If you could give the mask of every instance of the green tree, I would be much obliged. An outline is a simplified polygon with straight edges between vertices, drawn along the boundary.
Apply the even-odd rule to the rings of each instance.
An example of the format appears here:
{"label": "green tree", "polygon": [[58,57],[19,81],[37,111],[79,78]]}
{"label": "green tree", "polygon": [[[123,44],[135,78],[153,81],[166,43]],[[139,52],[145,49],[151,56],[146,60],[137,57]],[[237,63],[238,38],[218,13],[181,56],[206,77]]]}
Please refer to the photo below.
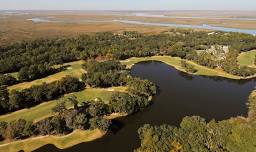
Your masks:
{"label": "green tree", "polygon": [[70,95],[72,96],[68,97],[68,101],[73,105],[74,109],[78,109],[78,103],[79,103],[76,96],[74,95]]}
{"label": "green tree", "polygon": [[52,111],[56,113],[61,113],[65,111],[67,109],[65,105],[65,101],[58,101],[56,106],[52,108]]}
{"label": "green tree", "polygon": [[2,85],[1,87],[0,85],[0,106],[4,109],[8,109],[9,107],[9,93],[6,85]]}
{"label": "green tree", "polygon": [[9,105],[9,109],[11,110],[15,110],[21,108],[22,102],[24,102],[24,97],[22,93],[23,92],[21,92],[14,90],[13,91],[12,90],[10,94]]}
{"label": "green tree", "polygon": [[136,112],[138,109],[138,107],[136,102],[133,97],[126,93],[117,93],[115,94],[111,97],[110,104],[114,112],[119,113],[126,113],[130,114]]}
{"label": "green tree", "polygon": [[80,113],[74,117],[73,124],[73,128],[76,129],[86,129],[88,126],[88,122],[87,124],[88,120],[85,114],[84,113]]}
{"label": "green tree", "polygon": [[128,91],[133,94],[135,95],[142,96],[146,96],[148,97],[156,94],[156,91],[157,89],[155,84],[147,80],[142,80],[138,78],[135,78],[131,79],[128,83]]}
{"label": "green tree", "polygon": [[31,136],[32,134],[32,130],[31,132],[32,126],[32,124],[23,119],[21,119],[14,121],[10,122],[8,126],[7,133],[8,134],[10,139],[21,139],[25,137]]}
{"label": "green tree", "polygon": [[111,124],[111,121],[107,119],[105,119],[101,117],[93,117],[95,118],[91,118],[89,122],[90,122],[91,129],[99,129],[104,131],[108,131],[109,128]]}
{"label": "green tree", "polygon": [[17,82],[16,78],[15,78],[9,74],[0,74],[0,86],[3,85],[12,85],[16,83],[17,83]]}
{"label": "green tree", "polygon": [[50,123],[54,129],[54,130],[57,134],[61,134],[65,133],[66,129],[67,129],[66,126],[65,120],[61,117],[63,116],[57,115],[53,117],[52,118],[50,121]]}
{"label": "green tree", "polygon": [[42,120],[36,123],[36,128],[40,135],[49,135],[54,133],[54,127],[50,120],[51,119],[46,119]]}
{"label": "green tree", "polygon": [[8,126],[8,123],[6,122],[0,122],[0,141],[4,140],[6,137],[6,130]]}
{"label": "green tree", "polygon": [[108,106],[106,104],[98,102],[94,103],[91,103],[88,109],[88,113],[93,117],[99,116],[103,116],[107,114],[108,112]]}

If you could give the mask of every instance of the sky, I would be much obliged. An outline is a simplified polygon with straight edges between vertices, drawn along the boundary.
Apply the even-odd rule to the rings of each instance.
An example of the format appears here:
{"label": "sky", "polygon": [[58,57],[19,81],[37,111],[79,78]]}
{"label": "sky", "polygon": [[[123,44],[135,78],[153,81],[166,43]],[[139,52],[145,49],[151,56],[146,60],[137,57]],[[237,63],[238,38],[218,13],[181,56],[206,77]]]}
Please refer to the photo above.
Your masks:
{"label": "sky", "polygon": [[256,0],[0,0],[0,10],[256,10]]}

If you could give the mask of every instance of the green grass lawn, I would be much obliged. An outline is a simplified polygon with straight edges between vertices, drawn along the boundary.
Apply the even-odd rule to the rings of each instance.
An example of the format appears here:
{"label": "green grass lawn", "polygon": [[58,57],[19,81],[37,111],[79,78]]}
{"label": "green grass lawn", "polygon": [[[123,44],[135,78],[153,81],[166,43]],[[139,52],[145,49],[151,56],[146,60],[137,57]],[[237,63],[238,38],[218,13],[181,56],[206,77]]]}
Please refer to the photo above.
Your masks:
{"label": "green grass lawn", "polygon": [[[184,70],[181,66],[181,61],[182,59],[178,57],[164,56],[153,56],[151,57],[147,57],[135,58],[135,57],[125,60],[121,61],[122,63],[123,64],[127,66],[127,68],[130,68],[135,64],[139,62],[146,61],[151,61],[151,60],[164,62],[165,63],[171,66],[172,66],[178,70],[185,72],[185,68]],[[186,62],[194,66],[198,71],[195,73],[193,74],[197,75],[212,76],[216,76],[223,77],[231,79],[243,79],[243,77],[232,75],[222,70],[218,69],[213,69],[203,66],[197,64],[197,63],[190,61],[188,61]]]}
{"label": "green grass lawn", "polygon": [[[31,108],[27,109],[20,110],[9,114],[3,115],[0,116],[0,121],[4,121],[8,122],[19,119],[24,119],[30,121],[38,121],[50,116],[54,114],[53,113],[51,109],[57,104],[57,100],[51,100],[53,101],[46,102]],[[75,95],[80,103],[84,102],[85,101],[90,101],[95,99],[96,98],[100,98],[104,101],[102,102],[108,103],[110,98],[112,94],[119,91],[120,92],[124,92],[126,89],[126,87],[114,87],[110,88],[105,88],[107,89],[99,88],[86,88],[85,90],[78,92],[68,94],[61,98],[66,98],[72,95]],[[71,107],[70,103],[67,103],[67,107]]]}
{"label": "green grass lawn", "polygon": [[39,148],[45,145],[49,144],[53,144],[60,149],[64,149],[75,145],[84,142],[88,142],[102,137],[102,136],[106,133],[100,130],[96,129],[94,130],[83,130],[85,131],[80,130],[76,130],[72,132],[72,133],[65,136],[43,136],[31,138],[23,140],[20,140],[5,144],[1,145],[0,146],[0,151],[3,152],[15,152],[20,151],[22,150],[26,152],[30,152]]}
{"label": "green grass lawn", "polygon": [[[68,75],[75,77],[80,78],[83,73],[85,73],[85,71],[82,67],[82,64],[85,62],[83,60],[77,61],[63,64],[58,66],[69,66],[64,70],[62,71],[46,77],[41,79],[39,79],[29,82],[25,82],[21,83],[8,87],[9,90],[15,90],[13,89],[19,90],[27,88],[29,88],[34,85],[39,85],[43,83],[51,83],[51,82],[59,80],[64,77]],[[16,77],[17,77],[17,73],[11,73]]]}
{"label": "green grass lawn", "polygon": [[256,50],[251,50],[253,51],[243,52],[238,56],[238,62],[241,66],[245,66],[256,67],[256,66],[255,62]]}

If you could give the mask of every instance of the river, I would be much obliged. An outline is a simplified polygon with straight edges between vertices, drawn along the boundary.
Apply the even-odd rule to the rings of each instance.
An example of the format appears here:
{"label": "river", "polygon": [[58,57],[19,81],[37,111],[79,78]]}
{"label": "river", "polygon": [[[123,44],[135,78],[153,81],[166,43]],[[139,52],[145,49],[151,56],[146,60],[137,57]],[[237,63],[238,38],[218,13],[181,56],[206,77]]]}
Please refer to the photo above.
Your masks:
{"label": "river", "polygon": [[77,24],[96,23],[112,23],[114,22],[126,24],[141,25],[148,26],[171,27],[182,28],[201,29],[211,30],[216,31],[231,32],[235,32],[249,34],[256,36],[256,29],[235,28],[228,27],[216,26],[205,24],[197,25],[187,24],[167,23],[154,22],[150,22],[135,20],[126,20],[122,19],[110,20],[61,20],[57,19],[54,17],[37,17],[28,19],[27,20],[37,24],[42,23],[52,23]]}
{"label": "river", "polygon": [[178,125],[181,121],[183,117],[187,116],[198,115],[204,117],[208,121],[212,119],[222,120],[237,116],[247,116],[247,107],[246,105],[249,94],[254,88],[256,84],[255,80],[240,81],[236,80],[230,80],[222,78],[214,78],[199,76],[193,76],[180,72],[173,68],[161,62],[151,61],[153,62],[142,62],[135,65],[131,70],[131,75],[146,78],[156,83],[158,87],[158,94],[154,97],[152,106],[131,116],[121,118],[115,121],[111,133],[100,139],[87,143],[82,143],[61,151],[52,145],[46,145],[35,151],[38,152],[86,152],[84,151],[93,152],[132,152],[135,148],[139,147],[140,143],[137,132],[138,128],[145,124],[149,124],[158,125],[163,124]]}
{"label": "river", "polygon": [[236,32],[241,33],[250,34],[255,36],[256,34],[256,29],[251,29],[233,28],[217,26],[214,26],[206,24],[198,25],[182,24],[170,23],[166,23],[148,22],[143,21],[127,20],[115,20],[113,21],[127,24],[143,25],[148,26],[157,26],[170,27],[185,28],[200,29],[204,29],[217,31],[230,32]]}

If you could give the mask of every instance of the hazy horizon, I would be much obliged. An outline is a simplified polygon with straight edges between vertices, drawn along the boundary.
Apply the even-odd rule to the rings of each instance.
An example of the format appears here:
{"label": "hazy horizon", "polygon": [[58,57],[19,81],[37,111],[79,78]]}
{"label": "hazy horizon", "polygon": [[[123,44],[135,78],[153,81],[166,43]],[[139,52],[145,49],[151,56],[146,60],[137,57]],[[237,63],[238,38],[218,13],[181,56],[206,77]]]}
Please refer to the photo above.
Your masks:
{"label": "hazy horizon", "polygon": [[162,12],[166,11],[167,12],[175,12],[192,11],[198,12],[203,11],[208,11],[225,12],[223,11],[230,12],[234,12],[238,11],[243,12],[256,12],[256,10],[187,10],[189,9],[185,10],[186,9],[182,10],[152,10],[154,9],[149,10],[117,10],[119,9],[113,10],[102,10],[98,9],[100,10],[95,9],[89,10],[83,9],[85,10],[80,9],[82,10],[68,9],[54,9],[56,10],[52,9],[0,9],[0,11],[100,11],[98,12],[103,11],[101,12],[105,11],[109,11],[109,12],[113,11],[122,12],[132,11],[136,12],[134,11],[141,12],[139,11],[144,12],[145,12],[149,11],[148,12],[152,11],[153,13],[153,11],[158,12],[156,11]]}
{"label": "hazy horizon", "polygon": [[0,0],[0,10],[47,10],[60,10],[94,11],[148,11],[146,10],[153,11],[184,11],[186,10],[191,11],[195,10],[202,11],[252,11],[256,10],[256,1],[248,0],[188,0],[143,0],[124,0],[120,1],[116,0],[93,0],[95,1],[87,0],[72,0],[74,1],[66,0],[36,0],[38,1],[32,0]]}

